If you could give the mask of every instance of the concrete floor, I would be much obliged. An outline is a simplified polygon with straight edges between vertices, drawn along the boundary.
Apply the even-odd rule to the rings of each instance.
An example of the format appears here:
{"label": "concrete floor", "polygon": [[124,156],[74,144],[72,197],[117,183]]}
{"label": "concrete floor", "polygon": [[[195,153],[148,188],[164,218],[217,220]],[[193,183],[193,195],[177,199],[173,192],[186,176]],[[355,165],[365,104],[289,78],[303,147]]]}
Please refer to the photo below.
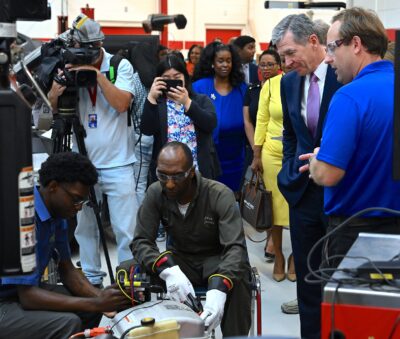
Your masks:
{"label": "concrete floor", "polygon": [[[270,336],[293,337],[300,338],[300,324],[298,315],[289,315],[281,312],[281,304],[296,298],[296,283],[286,280],[278,283],[272,279],[273,263],[266,263],[263,255],[265,242],[255,243],[246,238],[251,265],[257,267],[261,279],[262,297],[262,334]],[[289,230],[283,230],[283,251],[286,259],[290,255],[291,250]],[[254,240],[258,239],[260,240],[265,238],[265,233],[259,233],[249,226],[245,224],[245,233]]]}

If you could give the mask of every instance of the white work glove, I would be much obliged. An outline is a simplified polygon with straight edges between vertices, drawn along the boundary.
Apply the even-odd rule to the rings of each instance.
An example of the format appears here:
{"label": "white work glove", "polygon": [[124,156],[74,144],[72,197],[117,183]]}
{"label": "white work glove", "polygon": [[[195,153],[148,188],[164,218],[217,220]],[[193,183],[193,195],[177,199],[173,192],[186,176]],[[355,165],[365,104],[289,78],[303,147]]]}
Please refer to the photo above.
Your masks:
{"label": "white work glove", "polygon": [[164,269],[158,276],[165,281],[167,289],[167,294],[172,300],[180,302],[184,302],[186,300],[189,293],[195,296],[195,293],[192,284],[186,276],[177,265]]}
{"label": "white work glove", "polygon": [[216,328],[221,322],[223,316],[224,310],[227,294],[219,290],[215,289],[212,289],[206,292],[206,301],[203,312],[200,316],[205,322],[205,326],[208,332]]}

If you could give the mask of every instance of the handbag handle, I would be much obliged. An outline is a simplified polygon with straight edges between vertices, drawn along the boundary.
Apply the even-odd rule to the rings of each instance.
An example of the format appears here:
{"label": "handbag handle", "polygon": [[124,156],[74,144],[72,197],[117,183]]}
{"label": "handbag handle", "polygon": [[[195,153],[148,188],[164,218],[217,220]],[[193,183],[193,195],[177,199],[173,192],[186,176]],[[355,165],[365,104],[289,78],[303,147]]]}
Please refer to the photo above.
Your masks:
{"label": "handbag handle", "polygon": [[[265,188],[261,173],[260,171],[255,172],[253,171],[250,181],[250,182],[252,186],[254,185],[256,191],[258,191],[260,188],[265,189]],[[256,180],[254,180],[254,176],[256,176]]]}

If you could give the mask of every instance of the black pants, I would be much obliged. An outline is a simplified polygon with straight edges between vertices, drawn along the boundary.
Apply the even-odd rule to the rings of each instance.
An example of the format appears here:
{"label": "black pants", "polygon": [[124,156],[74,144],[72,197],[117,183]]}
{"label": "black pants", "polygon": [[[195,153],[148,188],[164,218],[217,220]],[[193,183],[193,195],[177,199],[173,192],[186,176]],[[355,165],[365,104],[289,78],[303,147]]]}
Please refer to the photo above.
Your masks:
{"label": "black pants", "polygon": [[[49,311],[29,310],[24,310],[21,305],[17,300],[0,300],[0,338],[5,338],[22,339],[26,338],[35,339],[63,339],[68,338],[72,335],[85,329],[98,326],[101,319],[102,314],[82,312],[77,313]],[[65,287],[58,285],[46,285],[40,286],[46,290],[50,290],[60,294],[71,295]]]}
{"label": "black pants", "polygon": [[[327,239],[325,241],[324,250],[325,248],[324,259],[334,255],[338,255],[345,256],[357,238],[360,232],[372,233],[395,234],[400,234],[400,218],[392,217],[382,217],[384,218],[375,217],[361,218],[356,218],[333,234]],[[328,232],[334,229],[345,220],[348,218],[346,217],[329,216],[329,221]],[[328,261],[326,266],[332,268],[338,267],[343,258],[335,258]]]}
{"label": "black pants", "polygon": [[[323,188],[316,185],[310,181],[307,189],[299,203],[295,206],[290,208],[290,233],[297,278],[297,294],[299,309],[301,333],[301,337],[309,339],[320,338],[321,324],[321,312],[322,290],[321,284],[310,284],[305,282],[305,277],[309,272],[307,265],[307,257],[313,245],[326,233],[327,223],[327,218],[323,211]],[[322,253],[322,245],[316,251],[311,259],[311,266],[313,270],[318,269],[321,263]]]}

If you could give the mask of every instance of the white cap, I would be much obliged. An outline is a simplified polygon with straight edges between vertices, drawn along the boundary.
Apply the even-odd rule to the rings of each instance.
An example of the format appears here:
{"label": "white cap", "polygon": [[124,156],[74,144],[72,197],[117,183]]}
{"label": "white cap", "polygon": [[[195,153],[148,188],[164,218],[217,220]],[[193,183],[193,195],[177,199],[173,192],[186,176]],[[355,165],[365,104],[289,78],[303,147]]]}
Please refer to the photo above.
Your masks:
{"label": "white cap", "polygon": [[86,14],[80,14],[73,22],[71,31],[73,39],[80,43],[87,43],[100,41],[104,40],[104,35],[99,24],[85,15]]}

